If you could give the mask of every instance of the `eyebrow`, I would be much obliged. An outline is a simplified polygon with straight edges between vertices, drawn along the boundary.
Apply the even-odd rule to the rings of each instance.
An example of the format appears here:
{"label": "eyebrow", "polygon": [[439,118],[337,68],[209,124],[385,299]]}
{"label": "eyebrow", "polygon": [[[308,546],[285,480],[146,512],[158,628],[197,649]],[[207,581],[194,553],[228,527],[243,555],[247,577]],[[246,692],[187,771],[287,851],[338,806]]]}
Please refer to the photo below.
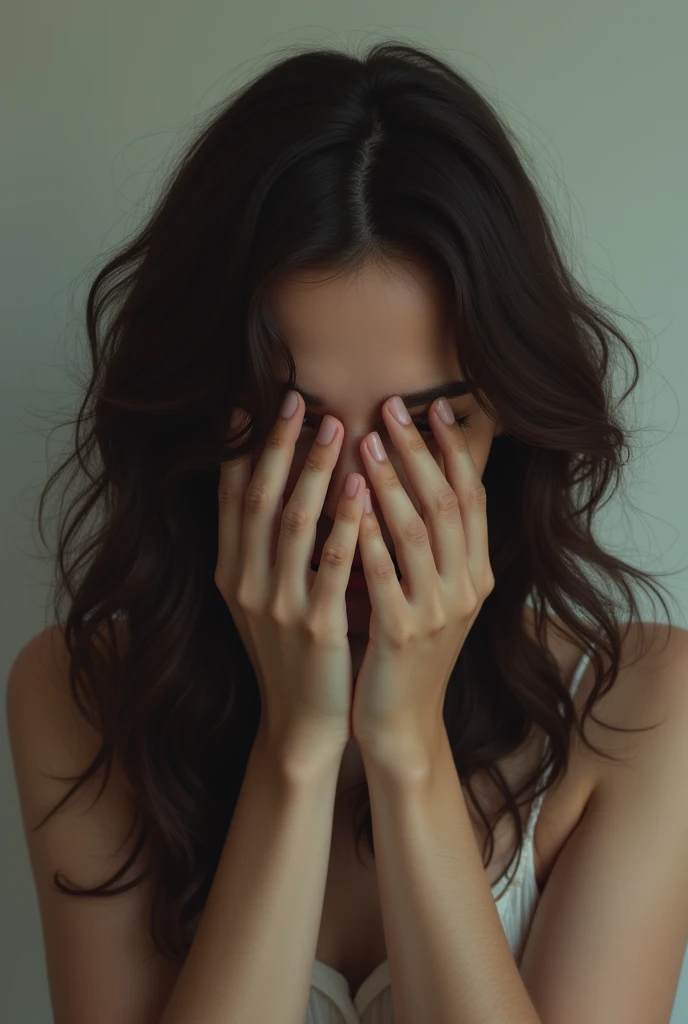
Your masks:
{"label": "eyebrow", "polygon": [[[379,399],[381,405],[392,396],[398,394],[408,408],[413,408],[423,405],[429,405],[436,399],[440,397],[457,397],[473,393],[478,389],[472,380],[447,380],[415,391],[405,392],[393,392]],[[327,399],[323,394],[309,392],[296,383],[293,387],[303,398],[306,405],[316,408],[322,408],[327,406]]]}

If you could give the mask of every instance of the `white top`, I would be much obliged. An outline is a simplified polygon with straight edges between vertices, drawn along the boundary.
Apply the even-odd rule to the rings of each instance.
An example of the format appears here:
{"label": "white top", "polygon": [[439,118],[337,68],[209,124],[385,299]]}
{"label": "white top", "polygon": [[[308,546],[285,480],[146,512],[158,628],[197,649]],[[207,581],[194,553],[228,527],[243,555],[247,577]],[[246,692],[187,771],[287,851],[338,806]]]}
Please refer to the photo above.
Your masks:
{"label": "white top", "polygon": [[[305,1024],[394,1024],[388,959],[378,965],[363,983],[352,998],[346,978],[330,966],[315,959],[313,966],[310,996]],[[513,881],[504,898],[498,899],[509,881],[505,875],[492,888],[501,921],[516,963],[519,964],[529,929],[540,895],[536,883],[533,853],[533,838],[536,823],[546,790],[534,799],[525,831],[520,862]],[[580,660],[571,683],[570,692],[572,699],[590,658],[590,652],[586,650]],[[543,775],[547,778],[552,766]],[[546,735],[545,744],[550,740]]]}

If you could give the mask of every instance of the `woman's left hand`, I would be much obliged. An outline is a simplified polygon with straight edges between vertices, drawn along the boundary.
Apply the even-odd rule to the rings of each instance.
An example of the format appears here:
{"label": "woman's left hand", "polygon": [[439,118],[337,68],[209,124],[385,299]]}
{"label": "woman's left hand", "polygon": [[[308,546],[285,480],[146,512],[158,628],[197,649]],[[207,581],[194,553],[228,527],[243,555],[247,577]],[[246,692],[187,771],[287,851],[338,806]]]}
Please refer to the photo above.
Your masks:
{"label": "woman's left hand", "polygon": [[413,422],[402,424],[391,413],[392,398],[383,405],[385,424],[424,515],[419,515],[384,451],[383,461],[374,460],[365,440],[361,444],[362,457],[393,539],[402,577],[399,581],[374,511],[363,514],[359,529],[359,546],[371,604],[368,644],[354,686],[351,729],[363,752],[374,751],[410,764],[417,754],[423,759],[433,754],[441,736],[445,693],[451,671],[483,603],[495,585],[489,560],[485,489],[470,454],[464,434],[450,410],[452,424],[442,421],[435,402],[428,415],[444,461],[446,479]]}

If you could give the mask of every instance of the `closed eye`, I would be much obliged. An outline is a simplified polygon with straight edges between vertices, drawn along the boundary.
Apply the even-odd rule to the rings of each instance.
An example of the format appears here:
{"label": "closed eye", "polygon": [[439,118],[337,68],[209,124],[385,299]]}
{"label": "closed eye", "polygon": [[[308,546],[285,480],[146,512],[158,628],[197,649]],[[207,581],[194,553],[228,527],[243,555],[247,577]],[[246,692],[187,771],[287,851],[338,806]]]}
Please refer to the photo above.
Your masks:
{"label": "closed eye", "polygon": [[[412,420],[421,433],[427,430],[429,432],[434,435],[433,431],[428,419],[426,418],[420,421],[416,419]],[[469,426],[470,415],[467,415],[455,417],[455,421],[460,427]]]}
{"label": "closed eye", "polygon": [[[431,439],[434,438],[434,433],[431,425],[427,417],[421,419],[413,418],[413,422],[422,435],[429,435]],[[314,430],[319,427],[319,419],[321,418],[305,412],[303,420],[301,433],[303,434],[304,430]],[[455,422],[462,428],[470,425],[470,414],[455,417]],[[317,422],[306,423],[308,420]]]}

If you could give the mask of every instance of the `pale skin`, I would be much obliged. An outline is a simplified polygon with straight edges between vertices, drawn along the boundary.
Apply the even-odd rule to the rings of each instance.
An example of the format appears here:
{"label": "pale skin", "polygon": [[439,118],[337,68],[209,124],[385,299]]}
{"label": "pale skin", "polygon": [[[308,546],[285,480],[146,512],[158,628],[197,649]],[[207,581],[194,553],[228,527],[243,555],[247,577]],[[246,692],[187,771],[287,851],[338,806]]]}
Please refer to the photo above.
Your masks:
{"label": "pale skin", "polygon": [[[359,274],[327,280],[328,275],[303,272],[285,277],[272,294],[272,314],[288,345],[295,362],[299,389],[326,397],[325,407],[306,406],[301,440],[297,443],[284,497],[285,506],[293,490],[323,418],[328,414],[338,420],[345,434],[320,517],[316,554],[330,531],[347,475],[353,471],[365,477],[386,545],[393,555],[394,544],[367,473],[361,447],[371,432],[377,431],[397,474],[416,510],[422,512],[419,501],[408,481],[399,454],[390,442],[380,409],[386,397],[463,378],[456,359],[456,346],[443,298],[432,275],[422,265],[408,263],[382,268],[371,265]],[[464,429],[473,462],[482,476],[494,437],[501,433],[500,421],[485,414],[472,394],[445,398],[456,418],[469,417]],[[354,681],[365,652],[371,605],[367,593],[347,591],[346,602]],[[337,786],[338,794],[366,777],[359,745],[352,734],[343,755]],[[444,459],[427,420],[431,402],[408,406],[408,411],[444,474]],[[260,448],[253,455],[254,466],[260,454]]]}
{"label": "pale skin", "polygon": [[[398,1023],[510,1020],[515,1024],[561,1024],[575,1020],[668,1021],[688,936],[686,900],[675,897],[682,887],[687,836],[685,814],[675,811],[686,768],[686,631],[675,635],[668,660],[644,658],[652,679],[654,722],[662,721],[663,730],[638,747],[631,772],[600,771],[588,803],[591,810],[558,857],[538,906],[519,968],[514,961],[495,904],[446,736],[437,754],[428,747],[427,769],[418,782],[410,780],[401,756],[396,766],[349,741],[337,790],[367,777],[375,832],[380,904]],[[369,431],[386,429],[376,410],[388,397],[456,374],[454,348],[442,325],[440,297],[420,269],[415,277],[383,277],[375,271],[343,282],[283,286],[280,323],[293,348],[300,388],[321,393],[326,399],[315,415],[330,412],[344,425],[344,442],[323,510],[324,517],[350,469],[365,474],[371,464],[361,453]],[[473,398],[465,395],[450,406],[457,416],[474,413],[465,434],[473,466],[481,478],[499,424],[482,412]],[[404,434],[390,425],[392,437],[381,437],[395,473],[385,470],[385,485],[392,486],[394,473],[418,513],[423,514],[404,472],[413,426]],[[369,604],[358,594],[347,599],[355,677],[365,660]],[[633,691],[629,674],[616,688],[624,726],[644,726],[647,706]],[[369,491],[387,549],[393,549],[385,517],[377,507],[375,483]],[[637,843],[639,821],[652,819],[654,846]],[[423,435],[443,474],[442,456]],[[409,402],[408,411],[414,419],[421,412]],[[326,374],[320,385],[309,379],[322,373]],[[423,378],[421,364],[436,376]]]}
{"label": "pale skin", "polygon": [[[263,742],[255,744],[233,820],[191,951],[182,968],[157,956],[146,928],[150,881],[113,900],[65,900],[50,884],[55,869],[89,886],[121,867],[120,851],[131,822],[132,797],[118,763],[102,798],[90,806],[96,784],[38,833],[31,829],[66,788],[53,778],[83,770],[97,750],[99,738],[72,706],[67,684],[68,657],[55,627],[30,641],[14,661],[7,690],[8,726],[43,924],[55,1021],[89,1024],[107,1008],[110,1024],[185,1024],[190,1019],[231,1021],[251,1019],[302,1022],[322,915],[334,796],[366,774],[369,783],[382,923],[399,1023],[509,1020],[510,1024],[567,1024],[571,1021],[668,1022],[688,935],[685,871],[688,841],[684,793],[688,769],[687,631],[676,629],[668,649],[628,664],[635,629],[624,644],[623,672],[597,711],[601,720],[631,729],[661,723],[661,728],[642,736],[593,732],[593,742],[628,760],[598,772],[579,825],[553,814],[544,841],[554,852],[518,971],[507,944],[448,744],[444,741],[423,777],[411,778],[351,740],[342,759],[297,778],[286,773]],[[459,377],[450,325],[443,320],[441,297],[422,267],[397,266],[393,274],[373,269],[337,282],[300,274],[283,281],[274,294],[274,313],[296,361],[299,387],[325,396],[323,407],[307,407],[302,441],[297,444],[284,497],[288,501],[320,423],[329,412],[344,437],[320,516],[317,545],[327,537],[347,474],[356,471],[371,485],[362,446],[371,431],[378,431],[399,480],[417,512],[421,506],[405,475],[400,450],[408,457],[402,430],[389,439],[380,410],[390,396]],[[473,464],[481,477],[499,426],[470,395],[448,399],[455,416],[471,416],[464,433]],[[370,608],[365,593],[346,596],[354,679],[364,661]],[[394,555],[392,538],[371,484],[372,501],[387,548]],[[443,474],[445,466],[429,428],[422,435]],[[408,405],[416,428],[428,417],[428,407]],[[268,891],[272,898],[257,902],[256,893]],[[570,670],[579,653],[571,647]]]}

